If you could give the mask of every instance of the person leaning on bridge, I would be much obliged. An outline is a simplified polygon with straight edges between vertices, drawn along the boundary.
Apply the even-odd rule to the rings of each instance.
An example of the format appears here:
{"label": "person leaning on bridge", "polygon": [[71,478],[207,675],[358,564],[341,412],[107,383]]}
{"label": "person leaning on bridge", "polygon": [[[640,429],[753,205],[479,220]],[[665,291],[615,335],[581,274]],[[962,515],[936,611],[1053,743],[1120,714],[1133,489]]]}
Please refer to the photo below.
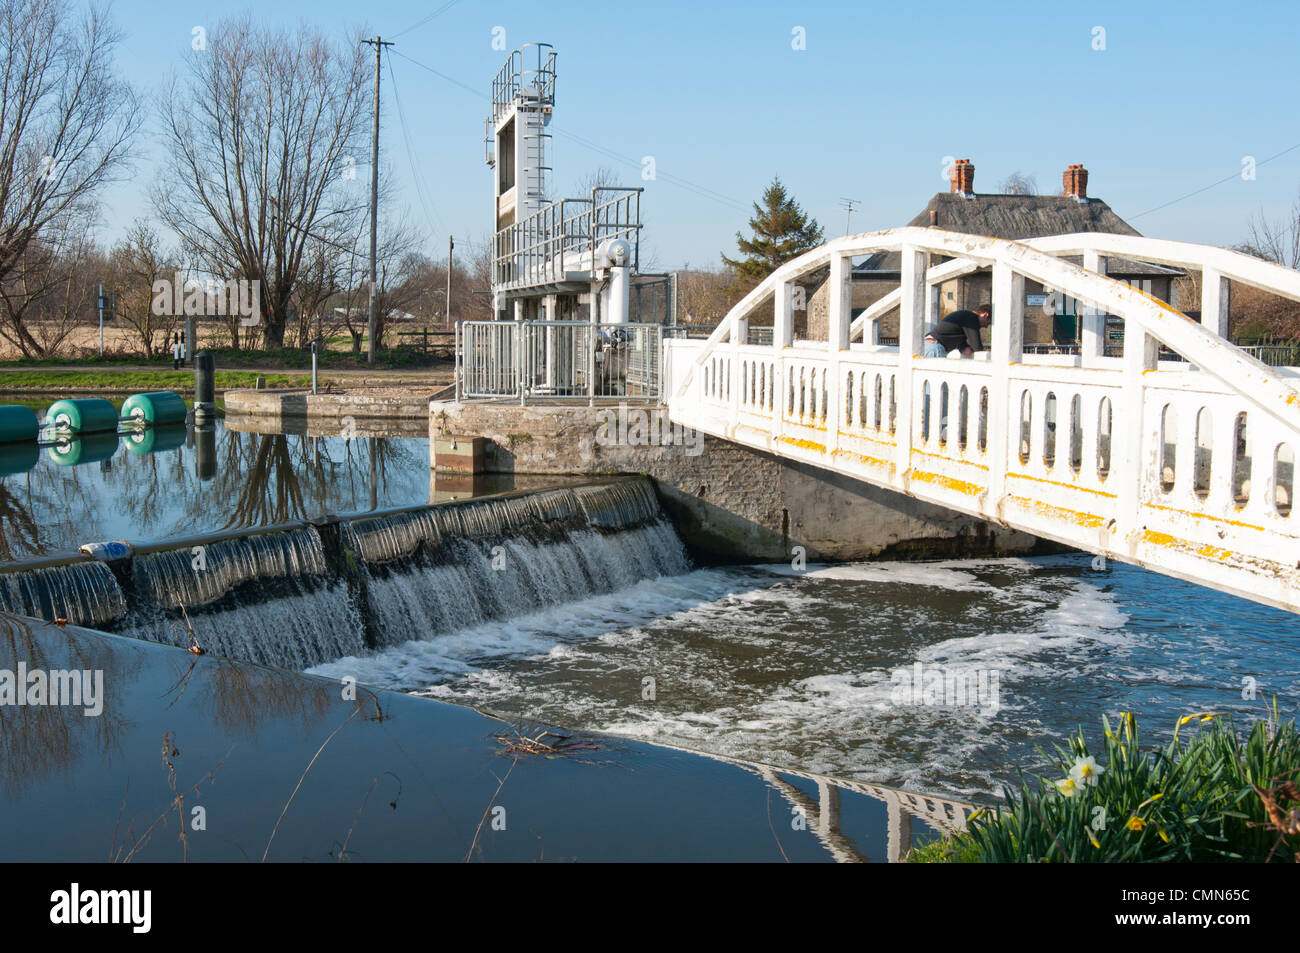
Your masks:
{"label": "person leaning on bridge", "polygon": [[981,328],[988,327],[991,322],[991,305],[983,304],[973,310],[961,310],[953,312],[942,319],[937,327],[938,339],[950,357],[955,350],[963,357],[970,357],[977,351],[984,350],[981,338]]}
{"label": "person leaning on bridge", "polygon": [[938,325],[930,325],[926,330],[923,345],[923,357],[930,358],[943,358],[947,356],[948,351],[940,342],[938,334]]}

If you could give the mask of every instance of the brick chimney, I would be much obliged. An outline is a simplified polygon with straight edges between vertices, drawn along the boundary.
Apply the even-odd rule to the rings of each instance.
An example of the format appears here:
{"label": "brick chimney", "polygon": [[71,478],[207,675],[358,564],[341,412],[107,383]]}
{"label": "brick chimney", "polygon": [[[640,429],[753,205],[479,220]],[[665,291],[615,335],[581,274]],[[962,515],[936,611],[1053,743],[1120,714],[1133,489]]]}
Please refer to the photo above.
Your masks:
{"label": "brick chimney", "polygon": [[973,185],[975,168],[969,158],[957,159],[952,165],[950,171],[950,192],[970,196],[974,194]]}
{"label": "brick chimney", "polygon": [[1063,190],[1065,195],[1074,198],[1080,202],[1087,202],[1087,192],[1088,172],[1082,164],[1073,164],[1068,166],[1063,175]]}

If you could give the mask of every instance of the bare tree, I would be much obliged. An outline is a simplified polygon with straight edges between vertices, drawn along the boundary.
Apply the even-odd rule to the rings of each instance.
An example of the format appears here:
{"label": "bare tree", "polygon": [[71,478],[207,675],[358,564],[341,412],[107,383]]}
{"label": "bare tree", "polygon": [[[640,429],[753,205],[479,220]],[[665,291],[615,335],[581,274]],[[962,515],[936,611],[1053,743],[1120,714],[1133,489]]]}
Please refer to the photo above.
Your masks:
{"label": "bare tree", "polygon": [[685,324],[716,325],[727,313],[740,296],[731,273],[725,270],[692,269],[688,263],[678,273],[678,320]]}
{"label": "bare tree", "polygon": [[1039,194],[1035,176],[1023,174],[1017,170],[1009,175],[1001,184],[998,191],[1005,195],[1031,196]]}
{"label": "bare tree", "polygon": [[109,251],[110,284],[116,296],[115,318],[138,337],[144,357],[149,358],[160,352],[158,334],[162,334],[161,350],[165,350],[166,340],[175,329],[178,319],[175,315],[154,313],[154,283],[159,280],[171,282],[178,268],[175,256],[164,250],[161,238],[145,219],[137,219],[122,240]]}
{"label": "bare tree", "polygon": [[603,188],[616,187],[624,184],[620,181],[619,174],[613,169],[606,166],[601,166],[576,180],[571,196],[575,198],[589,197],[593,188]]}
{"label": "bare tree", "polygon": [[[402,288],[423,256],[408,251],[423,244],[421,234],[406,222],[381,219],[376,250],[377,276],[376,303],[376,348],[382,347],[389,320],[418,306],[418,292],[414,302]],[[320,307],[322,314],[330,312],[336,330],[345,330],[350,337],[354,356],[360,357],[362,342],[368,330],[369,298],[369,224],[367,220],[357,222],[352,234],[339,244],[345,249],[337,262],[337,293]],[[380,205],[384,207],[386,189],[381,180]]]}
{"label": "bare tree", "polygon": [[356,157],[369,151],[363,140],[369,104],[366,64],[358,42],[349,49],[337,47],[305,25],[294,34],[258,26],[246,17],[221,23],[209,36],[206,50],[191,52],[185,81],[173,80],[166,93],[162,110],[169,157],[153,199],[160,216],[181,236],[187,248],[211,273],[225,280],[258,280],[261,288],[261,327],[267,347],[281,347],[294,291],[312,236],[364,210],[356,179]]}
{"label": "bare tree", "polygon": [[[113,52],[121,36],[103,11],[94,7],[79,14],[64,0],[0,0],[0,79],[4,89],[0,104],[0,278],[5,290],[5,336],[25,354],[44,354],[47,347],[22,322],[34,309],[12,298],[13,293],[49,291],[52,265],[85,250],[84,234],[95,213],[95,192],[125,171],[131,134],[138,121],[139,105],[133,90],[113,73]],[[53,303],[48,297],[38,312]]]}
{"label": "bare tree", "polygon": [[1287,215],[1276,221],[1269,220],[1262,209],[1248,223],[1249,239],[1241,249],[1260,258],[1294,269],[1300,269],[1300,198],[1292,206]]}
{"label": "bare tree", "polygon": [[304,252],[303,261],[293,293],[292,306],[296,311],[297,319],[294,326],[285,329],[294,346],[306,348],[313,339],[329,337],[338,327],[329,306],[330,300],[345,290],[342,283],[347,266],[346,259],[356,259],[357,252],[342,245],[336,238],[343,238],[341,234],[328,236],[312,234]]}
{"label": "bare tree", "polygon": [[91,313],[92,299],[91,283],[86,275],[103,270],[104,260],[77,221],[65,220],[48,224],[39,238],[26,244],[22,254],[0,282],[0,336],[26,357],[47,357],[64,351],[77,326],[85,322]]}
{"label": "bare tree", "polygon": [[[1300,306],[1295,302],[1234,281],[1230,291],[1230,325],[1233,335],[1244,341],[1263,340],[1300,340]],[[1289,268],[1300,269],[1300,199],[1278,220],[1270,220],[1262,209],[1247,223],[1249,240],[1238,246],[1237,250]]]}

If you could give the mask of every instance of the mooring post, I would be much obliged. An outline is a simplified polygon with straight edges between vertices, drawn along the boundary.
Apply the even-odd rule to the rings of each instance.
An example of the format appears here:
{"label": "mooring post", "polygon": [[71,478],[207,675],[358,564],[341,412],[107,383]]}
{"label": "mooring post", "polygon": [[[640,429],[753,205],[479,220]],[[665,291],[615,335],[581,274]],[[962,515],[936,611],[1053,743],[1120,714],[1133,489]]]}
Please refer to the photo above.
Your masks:
{"label": "mooring post", "polygon": [[194,407],[196,420],[215,416],[215,377],[214,356],[209,352],[204,351],[195,355],[194,362],[195,388],[195,403]]}
{"label": "mooring post", "polygon": [[311,392],[314,397],[318,392],[318,359],[317,342],[313,341],[311,345],[311,358],[312,362],[311,385]]}

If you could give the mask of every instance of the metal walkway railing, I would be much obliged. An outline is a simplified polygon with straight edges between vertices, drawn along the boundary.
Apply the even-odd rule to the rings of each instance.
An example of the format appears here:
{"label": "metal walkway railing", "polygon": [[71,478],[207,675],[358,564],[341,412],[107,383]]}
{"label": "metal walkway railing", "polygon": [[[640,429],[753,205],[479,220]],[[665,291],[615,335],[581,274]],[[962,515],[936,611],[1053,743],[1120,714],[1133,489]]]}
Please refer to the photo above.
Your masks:
{"label": "metal walkway railing", "polygon": [[656,401],[662,396],[661,369],[663,326],[655,324],[624,323],[479,321],[457,323],[456,400],[517,399],[520,403],[580,401],[614,397]]}

